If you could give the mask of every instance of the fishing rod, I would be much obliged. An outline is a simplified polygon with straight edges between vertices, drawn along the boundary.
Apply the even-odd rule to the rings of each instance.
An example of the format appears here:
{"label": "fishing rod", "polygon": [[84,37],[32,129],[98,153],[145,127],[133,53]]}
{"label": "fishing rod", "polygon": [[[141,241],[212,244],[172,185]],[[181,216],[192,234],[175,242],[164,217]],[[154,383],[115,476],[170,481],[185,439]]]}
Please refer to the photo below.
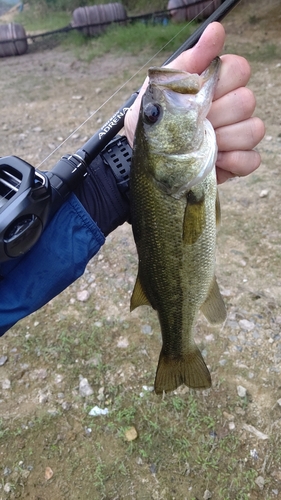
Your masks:
{"label": "fishing rod", "polygon": [[[115,135],[117,135],[124,125],[124,120],[126,112],[133,104],[141,89],[133,93],[123,105],[84,145],[81,149],[85,151],[89,159],[93,160]],[[222,20],[241,0],[225,0],[196,30],[167,60],[163,64],[163,66],[167,65],[179,56],[183,52],[193,47],[199,40],[208,25],[213,22]]]}
{"label": "fishing rod", "polygon": [[[140,89],[133,93],[121,108],[74,154],[63,156],[51,171],[45,173],[35,168],[25,161],[15,156],[0,157],[0,263],[5,262],[24,255],[37,242],[48,222],[68,197],[87,174],[87,169],[96,156],[103,152],[103,158],[111,167],[121,189],[124,181],[126,183],[129,176],[131,150],[124,137],[114,141],[116,147],[113,153],[112,141],[123,127],[126,112],[134,102],[139,93]],[[191,48],[197,43],[205,29],[211,22],[221,21],[241,0],[225,0],[170,57],[164,62],[163,66],[171,62],[182,52]]]}

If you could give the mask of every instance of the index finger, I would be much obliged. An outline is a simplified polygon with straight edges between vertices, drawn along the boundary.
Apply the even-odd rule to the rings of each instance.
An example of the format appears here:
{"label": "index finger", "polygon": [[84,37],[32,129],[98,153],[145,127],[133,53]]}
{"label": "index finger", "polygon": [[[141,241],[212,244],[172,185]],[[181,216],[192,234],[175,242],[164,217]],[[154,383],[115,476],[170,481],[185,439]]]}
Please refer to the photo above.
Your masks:
{"label": "index finger", "polygon": [[250,78],[251,73],[251,69],[249,64],[247,60],[243,57],[236,55],[228,54],[221,56],[222,64],[221,66],[219,79],[216,88],[214,96],[214,100],[216,100],[228,93],[241,87],[244,87],[248,82]]}

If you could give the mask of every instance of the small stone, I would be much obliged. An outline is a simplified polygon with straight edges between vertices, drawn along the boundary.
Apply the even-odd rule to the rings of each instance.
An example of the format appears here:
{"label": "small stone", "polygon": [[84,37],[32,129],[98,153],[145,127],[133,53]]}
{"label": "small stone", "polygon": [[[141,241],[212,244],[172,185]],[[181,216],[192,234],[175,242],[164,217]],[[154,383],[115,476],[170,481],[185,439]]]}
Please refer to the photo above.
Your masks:
{"label": "small stone", "polygon": [[124,435],[126,440],[129,442],[134,440],[137,439],[138,435],[137,430],[136,431],[135,427],[130,427],[130,428],[126,430]]}
{"label": "small stone", "polygon": [[255,482],[261,490],[262,489],[264,488],[265,481],[263,477],[262,476],[258,476],[255,481]]}
{"label": "small stone", "polygon": [[254,427],[254,426],[246,424],[243,424],[243,429],[244,429],[252,434],[253,434],[259,439],[263,440],[267,440],[269,437],[269,436],[263,433]]}
{"label": "small stone", "polygon": [[243,319],[239,321],[239,325],[241,329],[248,331],[250,331],[254,329],[256,325],[252,322],[245,319]]}
{"label": "small stone", "polygon": [[0,359],[0,366],[2,366],[7,362],[8,358],[7,356],[1,356]]}
{"label": "small stone", "polygon": [[96,328],[101,328],[103,324],[101,321],[96,321],[95,323],[94,321],[94,326],[98,327]]}
{"label": "small stone", "polygon": [[156,464],[152,463],[149,468],[149,469],[152,474],[156,474],[157,470],[157,468]]}
{"label": "small stone", "polygon": [[152,386],[143,385],[142,387],[144,391],[152,392],[154,389],[154,387]]}
{"label": "small stone", "polygon": [[68,411],[71,409],[71,403],[64,401],[61,406],[63,410]]}
{"label": "small stone", "polygon": [[223,414],[223,415],[228,421],[232,421],[234,420],[234,416],[233,415],[228,413],[229,412],[224,411]]}
{"label": "small stone", "polygon": [[2,389],[5,390],[9,390],[11,387],[11,381],[9,379],[6,379],[2,380]]}
{"label": "small stone", "polygon": [[48,402],[49,397],[48,394],[44,393],[40,391],[39,390],[38,399],[38,400],[40,404],[44,404]]}
{"label": "small stone", "polygon": [[92,408],[89,413],[90,416],[98,416],[107,415],[109,412],[108,408],[103,409],[97,406],[96,406]]}
{"label": "small stone", "polygon": [[258,460],[259,457],[258,456],[257,450],[255,449],[251,450],[250,449],[250,453],[251,457],[255,459],[256,460]]}
{"label": "small stone", "polygon": [[12,489],[12,485],[10,483],[6,483],[4,486],[4,492],[6,493],[10,493]]}
{"label": "small stone", "polygon": [[147,325],[143,325],[141,329],[141,330],[143,334],[152,335],[152,330],[151,326],[146,324]]}
{"label": "small stone", "polygon": [[235,423],[233,422],[229,422],[229,426],[228,424],[229,430],[234,430],[235,428]]}
{"label": "small stone", "polygon": [[46,467],[45,472],[45,478],[47,481],[51,479],[52,478],[54,473],[53,474],[53,470],[49,467]]}
{"label": "small stone", "polygon": [[128,339],[124,337],[120,337],[117,342],[117,347],[122,348],[127,348],[129,345]]}
{"label": "small stone", "polygon": [[245,387],[239,385],[238,387],[237,385],[237,393],[240,398],[242,398],[246,397],[247,392],[246,388],[243,388]]}
{"label": "small stone", "polygon": [[80,134],[79,133],[75,133],[71,135],[71,139],[74,139],[75,140],[79,138],[80,136]]}
{"label": "small stone", "polygon": [[79,392],[80,396],[84,397],[91,396],[94,392],[92,388],[89,383],[87,378],[82,378],[84,377],[80,376],[79,388]]}
{"label": "small stone", "polygon": [[4,476],[7,476],[11,474],[12,472],[12,471],[9,467],[5,467],[3,472]]}
{"label": "small stone", "polygon": [[205,490],[203,497],[203,500],[208,500],[212,498],[212,494],[209,490]]}
{"label": "small stone", "polygon": [[74,100],[83,100],[83,96],[79,95],[73,95],[72,98]]}
{"label": "small stone", "polygon": [[260,198],[264,198],[268,196],[269,192],[270,191],[266,189],[262,189],[264,190],[261,190],[260,195],[259,194]]}
{"label": "small stone", "polygon": [[48,374],[46,369],[42,368],[38,368],[40,369],[36,369],[30,372],[29,375],[30,380],[42,380],[46,379]]}
{"label": "small stone", "polygon": [[205,341],[208,342],[213,342],[215,339],[213,334],[210,334],[205,336]]}
{"label": "small stone", "polygon": [[78,292],[77,293],[77,300],[82,302],[86,302],[89,299],[90,295],[89,291],[87,290],[83,290]]}
{"label": "small stone", "polygon": [[104,395],[104,387],[101,387],[98,391],[98,395],[97,397],[98,401],[103,401],[105,396]]}
{"label": "small stone", "polygon": [[56,374],[55,376],[55,380],[54,380],[56,384],[61,384],[61,383],[63,380],[63,375],[60,374]]}

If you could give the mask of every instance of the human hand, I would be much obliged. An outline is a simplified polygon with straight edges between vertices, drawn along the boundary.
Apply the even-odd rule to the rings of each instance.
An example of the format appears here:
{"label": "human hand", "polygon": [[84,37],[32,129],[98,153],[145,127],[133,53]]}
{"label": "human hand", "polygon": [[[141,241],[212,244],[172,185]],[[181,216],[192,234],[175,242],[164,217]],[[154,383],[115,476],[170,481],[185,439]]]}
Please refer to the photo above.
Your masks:
{"label": "human hand", "polygon": [[[217,84],[213,101],[208,117],[215,129],[218,147],[218,155],[216,165],[218,183],[222,183],[231,177],[248,175],[260,166],[260,154],[254,149],[264,136],[265,128],[261,119],[252,116],[256,105],[255,97],[252,91],[246,87],[250,77],[250,66],[245,58],[235,55],[221,55],[222,62],[219,80]],[[167,66],[193,73],[201,74],[221,51],[225,40],[225,32],[221,24],[215,22],[210,24],[206,29],[197,44],[191,49],[182,53]],[[141,99],[147,85],[147,78],[135,102],[125,116],[125,133],[130,144],[132,145],[140,107]]]}

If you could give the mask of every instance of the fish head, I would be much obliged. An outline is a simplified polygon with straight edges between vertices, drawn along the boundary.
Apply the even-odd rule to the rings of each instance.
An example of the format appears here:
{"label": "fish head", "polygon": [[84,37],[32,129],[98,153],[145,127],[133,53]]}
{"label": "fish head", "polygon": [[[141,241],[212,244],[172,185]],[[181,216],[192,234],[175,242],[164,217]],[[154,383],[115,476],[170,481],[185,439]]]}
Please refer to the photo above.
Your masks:
{"label": "fish head", "polygon": [[199,149],[203,138],[204,122],[210,108],[220,68],[220,59],[216,58],[203,74],[199,75],[164,67],[153,67],[148,70],[149,85],[142,99],[139,123],[146,141],[151,151],[164,155],[175,154],[182,154]]}

